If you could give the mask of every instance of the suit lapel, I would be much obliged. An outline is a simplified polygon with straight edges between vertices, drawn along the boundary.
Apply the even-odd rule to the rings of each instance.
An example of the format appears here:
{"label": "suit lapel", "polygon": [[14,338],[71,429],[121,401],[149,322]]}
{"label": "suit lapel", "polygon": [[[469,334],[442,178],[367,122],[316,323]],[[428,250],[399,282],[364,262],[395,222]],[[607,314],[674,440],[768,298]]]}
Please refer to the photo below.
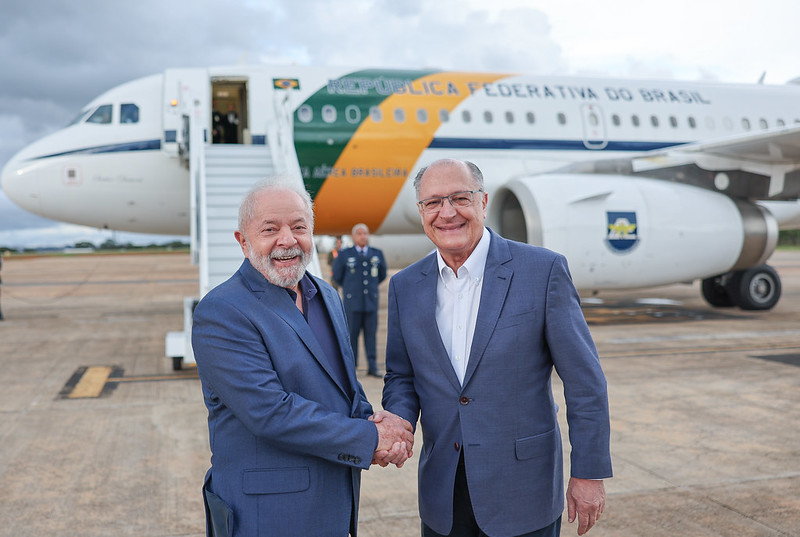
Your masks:
{"label": "suit lapel", "polygon": [[414,282],[415,288],[416,306],[411,314],[417,316],[418,327],[425,347],[431,350],[430,354],[440,367],[447,378],[457,391],[461,392],[461,385],[455,372],[446,349],[443,343],[436,319],[435,312],[438,280],[439,280],[437,257],[435,253],[429,256],[429,261],[423,265],[418,280]]}
{"label": "suit lapel", "polygon": [[[246,268],[244,274],[252,291],[262,293],[262,301],[280,318],[293,329],[315,360],[346,396],[350,399],[353,392],[349,391],[336,380],[336,375],[331,371],[329,363],[320,344],[300,311],[286,290],[270,283],[245,259]],[[330,298],[321,292],[327,310],[335,331],[341,350],[343,334],[347,334],[346,330],[342,332],[341,321],[332,312]],[[342,350],[346,369],[349,378],[353,367],[345,357],[349,356]]]}
{"label": "suit lapel", "polygon": [[[359,392],[356,378],[355,363],[350,346],[349,334],[347,329],[346,320],[342,312],[341,300],[338,294],[335,290],[319,286],[321,295],[333,327],[339,347],[350,389],[348,391],[345,386],[340,386],[348,397]],[[326,367],[326,370],[331,377],[336,380],[335,376]],[[324,359],[322,362],[328,363]]]}
{"label": "suit lapel", "polygon": [[513,271],[504,264],[511,260],[511,256],[506,240],[491,231],[491,240],[484,275],[478,314],[471,348],[463,385],[466,386],[482,358],[487,345],[493,333],[502,308],[506,300],[513,273]]}

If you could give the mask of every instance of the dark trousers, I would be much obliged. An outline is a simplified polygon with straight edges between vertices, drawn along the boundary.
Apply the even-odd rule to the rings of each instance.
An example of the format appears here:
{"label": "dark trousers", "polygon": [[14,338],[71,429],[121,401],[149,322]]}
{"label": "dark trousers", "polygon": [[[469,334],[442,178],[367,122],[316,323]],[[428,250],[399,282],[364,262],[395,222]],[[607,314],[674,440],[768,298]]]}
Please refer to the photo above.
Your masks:
{"label": "dark trousers", "polygon": [[359,333],[363,330],[365,347],[369,372],[377,372],[376,349],[376,336],[378,319],[378,315],[377,311],[347,311],[346,313],[348,322],[350,339],[356,366],[358,365],[358,341]]}
{"label": "dark trousers", "polygon": [[[422,537],[488,537],[479,528],[475,519],[468,488],[464,463],[463,451],[459,462],[455,479],[453,509],[453,526],[449,534],[443,535],[435,532],[423,523],[421,533]],[[516,537],[556,537],[560,536],[561,516],[553,524],[533,532],[523,534]]]}

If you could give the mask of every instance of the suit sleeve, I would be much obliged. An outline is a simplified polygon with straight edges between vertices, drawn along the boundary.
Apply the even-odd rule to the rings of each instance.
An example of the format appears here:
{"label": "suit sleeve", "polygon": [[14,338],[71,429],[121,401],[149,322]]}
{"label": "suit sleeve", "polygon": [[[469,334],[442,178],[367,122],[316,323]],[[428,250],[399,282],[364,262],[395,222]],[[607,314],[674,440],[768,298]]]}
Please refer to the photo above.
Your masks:
{"label": "suit sleeve", "polygon": [[[229,300],[207,296],[195,309],[192,342],[199,374],[203,382],[209,412],[224,416],[227,409],[254,435],[286,451],[311,455],[336,463],[368,468],[378,441],[377,429],[373,423],[333,411],[320,403],[284,388],[273,366],[272,358],[266,349],[261,334],[246,316]],[[287,352],[305,352],[305,348],[293,347],[284,343]]]}
{"label": "suit sleeve", "polygon": [[612,473],[609,442],[610,434],[609,412],[606,380],[602,371],[598,355],[580,306],[579,296],[572,282],[565,258],[558,255],[554,261],[548,281],[546,302],[546,337],[556,371],[563,382],[571,450],[571,475],[578,478],[599,479],[611,477]]}
{"label": "suit sleeve", "polygon": [[382,404],[383,408],[402,417],[410,422],[415,430],[420,410],[419,398],[414,387],[414,372],[404,340],[404,336],[400,320],[398,302],[398,292],[395,285],[396,281],[392,279],[389,284],[388,301],[388,319],[385,382],[382,397]]}

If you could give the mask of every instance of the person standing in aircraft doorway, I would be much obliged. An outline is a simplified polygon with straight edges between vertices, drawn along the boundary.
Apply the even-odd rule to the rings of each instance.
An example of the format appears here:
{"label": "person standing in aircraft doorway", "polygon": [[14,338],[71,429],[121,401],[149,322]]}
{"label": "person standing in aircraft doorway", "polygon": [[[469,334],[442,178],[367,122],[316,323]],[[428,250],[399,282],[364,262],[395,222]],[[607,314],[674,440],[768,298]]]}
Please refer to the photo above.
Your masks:
{"label": "person standing in aircraft doorway", "polygon": [[365,224],[359,223],[354,226],[351,232],[354,246],[340,251],[334,265],[333,278],[341,287],[355,362],[358,366],[358,335],[363,330],[369,376],[381,377],[377,364],[376,340],[378,317],[378,286],[386,278],[387,267],[382,250],[368,246],[369,230]]}
{"label": "person standing in aircraft doorway", "polygon": [[212,103],[212,143],[217,144],[222,143],[224,135],[224,125],[223,114],[217,110],[217,103],[215,99]]}
{"label": "person standing in aircraft doorway", "polygon": [[227,112],[224,117],[224,123],[225,143],[234,144],[238,143],[238,137],[239,119],[233,103],[229,103]]}

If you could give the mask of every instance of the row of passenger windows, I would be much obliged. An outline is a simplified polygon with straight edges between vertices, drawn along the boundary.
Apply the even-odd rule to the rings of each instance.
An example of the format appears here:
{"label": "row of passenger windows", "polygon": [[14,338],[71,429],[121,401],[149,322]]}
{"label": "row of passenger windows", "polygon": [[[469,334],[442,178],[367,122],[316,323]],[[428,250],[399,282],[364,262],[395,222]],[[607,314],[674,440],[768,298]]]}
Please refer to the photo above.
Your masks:
{"label": "row of passenger windows", "polygon": [[[610,116],[610,123],[617,128],[626,125],[637,127],[648,125],[657,128],[668,125],[672,128],[679,128],[681,120],[673,114],[665,118],[656,115],[642,116],[635,114],[625,116],[615,113]],[[392,119],[397,123],[406,123],[410,114],[419,124],[426,124],[430,119],[430,112],[422,107],[411,112],[403,108],[395,108],[392,112]],[[495,112],[490,110],[476,113],[467,109],[460,111],[460,121],[466,124],[481,121],[486,124],[493,124],[495,120]],[[749,118],[743,117],[738,121],[742,130],[766,129],[772,126],[786,126],[786,120],[777,118],[772,125],[765,117],[754,121]],[[361,120],[361,111],[356,105],[348,105],[343,112],[344,121],[351,124],[358,124]],[[324,105],[319,112],[324,123],[333,123],[337,121],[340,112],[332,105]],[[302,123],[311,123],[315,113],[310,105],[303,105],[297,111],[297,118]],[[497,121],[511,125],[517,122],[518,114],[510,110],[499,114]],[[379,123],[384,120],[383,111],[377,107],[370,107],[369,116],[373,122]],[[532,125],[536,123],[537,117],[533,110],[522,113],[519,121]],[[734,131],[736,120],[725,116],[719,123],[726,131]],[[718,128],[718,121],[713,117],[707,115],[704,119],[704,127],[711,130]],[[447,123],[452,119],[448,110],[440,109],[436,113],[440,122]],[[698,129],[698,120],[693,116],[687,116],[684,123],[691,129]],[[601,118],[593,111],[586,116],[592,126],[598,126]],[[568,125],[568,115],[562,112],[556,115],[556,120],[559,125]],[[793,123],[800,123],[800,118],[795,118]]]}
{"label": "row of passenger windows", "polygon": [[[81,123],[102,124],[111,124],[113,119],[113,105],[109,104],[105,104],[97,107],[83,110],[69,125]],[[139,108],[136,104],[130,103],[123,103],[119,105],[119,123],[126,124],[138,123],[139,119]]]}

